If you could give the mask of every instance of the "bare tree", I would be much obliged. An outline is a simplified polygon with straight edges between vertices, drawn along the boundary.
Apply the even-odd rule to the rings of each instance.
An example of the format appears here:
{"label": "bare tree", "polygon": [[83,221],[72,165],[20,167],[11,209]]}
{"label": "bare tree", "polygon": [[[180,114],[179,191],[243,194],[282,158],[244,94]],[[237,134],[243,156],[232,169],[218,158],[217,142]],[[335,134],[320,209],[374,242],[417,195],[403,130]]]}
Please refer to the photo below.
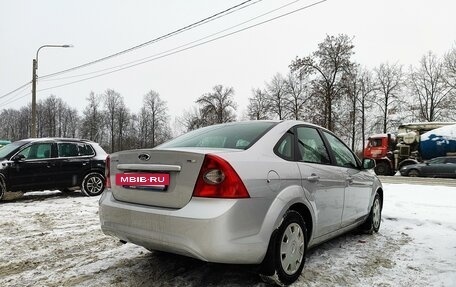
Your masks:
{"label": "bare tree", "polygon": [[[361,86],[359,74],[359,67],[356,65],[352,65],[351,69],[347,70],[343,78],[342,79],[342,83],[344,87],[344,100],[341,104],[346,107],[338,110],[342,111],[340,112],[341,116],[338,120],[339,124],[339,135],[346,137],[351,144],[352,150],[355,150],[355,144],[357,132],[357,128],[359,109],[359,100],[361,93]],[[341,133],[341,130],[346,131]]]}
{"label": "bare tree", "polygon": [[41,129],[40,136],[57,137],[75,137],[76,135],[77,127],[79,119],[76,109],[71,109],[62,99],[55,96],[56,95],[51,95],[51,96],[41,101],[40,102],[41,111],[42,115],[41,124]]}
{"label": "bare tree", "polygon": [[16,127],[19,116],[19,111],[12,109],[4,109],[0,114],[0,139],[10,139],[14,140],[18,139],[18,131]]}
{"label": "bare tree", "polygon": [[286,107],[288,102],[286,90],[286,82],[281,74],[277,73],[272,79],[271,82],[266,84],[266,89],[268,96],[269,101],[269,105],[271,112],[275,114],[278,118],[280,120],[286,119],[288,115],[288,111]]}
{"label": "bare tree", "polygon": [[447,83],[453,90],[453,92],[456,91],[456,47],[453,47],[449,52],[445,54],[444,59],[445,74],[447,82]]}
{"label": "bare tree", "polygon": [[58,98],[54,95],[52,95],[44,100],[40,100],[41,114],[41,120],[42,126],[40,136],[43,137],[56,137],[57,126],[56,122],[58,107]]}
{"label": "bare tree", "polygon": [[30,137],[31,108],[31,104],[26,107],[23,107],[18,110],[12,109],[5,109],[0,112],[0,139],[6,139],[14,141]]}
{"label": "bare tree", "polygon": [[213,91],[209,93],[203,95],[199,97],[195,102],[200,106],[202,118],[205,122],[205,125],[209,125],[213,124],[220,123],[230,122],[235,120],[235,116],[234,111],[236,110],[237,106],[233,98],[234,93],[234,89],[231,87],[224,87],[221,85],[217,85],[213,87]]}
{"label": "bare tree", "polygon": [[420,117],[422,119],[429,122],[443,120],[446,114],[451,108],[452,112],[454,107],[450,99],[451,89],[445,77],[445,69],[443,61],[439,60],[432,52],[430,52],[421,58],[419,67],[415,68],[411,68],[409,80],[412,93],[418,96]]}
{"label": "bare tree", "polygon": [[144,97],[143,102],[143,106],[140,117],[141,119],[141,145],[144,146],[153,147],[161,143],[169,138],[171,134],[170,132],[169,117],[167,111],[167,106],[165,101],[161,100],[160,96],[156,91],[150,90]]}
{"label": "bare tree", "polygon": [[104,101],[106,117],[106,125],[108,129],[108,132],[110,136],[110,152],[116,152],[115,145],[115,139],[117,134],[116,127],[117,127],[116,120],[116,114],[120,107],[124,106],[123,98],[119,93],[111,89],[107,89],[104,95]]}
{"label": "bare tree", "polygon": [[37,137],[43,137],[45,133],[44,129],[46,128],[45,117],[44,112],[43,101],[41,100],[37,102],[36,107],[36,123]]}
{"label": "bare tree", "polygon": [[64,114],[63,118],[64,126],[64,130],[62,134],[63,137],[71,137],[73,138],[77,137],[78,133],[78,129],[80,121],[80,118],[78,114],[78,111],[75,109],[68,108],[66,113]]}
{"label": "bare tree", "polygon": [[118,107],[116,114],[116,121],[118,133],[117,144],[118,150],[123,150],[124,143],[125,139],[125,134],[130,122],[131,117],[130,113],[128,109],[125,105],[122,105]]}
{"label": "bare tree", "polygon": [[197,108],[199,107],[194,106],[189,109],[184,110],[183,115],[177,119],[178,123],[183,126],[185,131],[190,131],[206,126],[206,122],[201,114],[201,109]]}
{"label": "bare tree", "polygon": [[312,55],[302,58],[296,58],[290,66],[292,71],[298,71],[303,75],[310,76],[314,76],[312,85],[314,90],[312,94],[321,96],[323,100],[324,120],[323,125],[330,130],[334,130],[334,123],[333,119],[334,111],[333,112],[334,103],[341,95],[341,81],[344,74],[352,64],[351,59],[353,53],[354,46],[351,39],[346,35],[342,34],[337,36],[327,36],[323,42],[318,45],[318,50],[312,53]]}
{"label": "bare tree", "polygon": [[303,75],[305,74],[290,71],[285,81],[285,91],[287,95],[286,99],[289,103],[285,106],[288,110],[290,115],[296,120],[303,119],[304,114],[306,105],[310,101],[310,96],[308,83],[308,79]]}
{"label": "bare tree", "polygon": [[104,124],[103,113],[100,108],[101,101],[102,99],[102,95],[96,96],[92,91],[86,99],[88,103],[83,112],[83,117],[81,121],[81,137],[97,142],[102,143],[103,136],[104,132]]}
{"label": "bare tree", "polygon": [[265,120],[270,119],[270,104],[268,100],[268,96],[266,92],[260,89],[253,89],[252,91],[253,95],[250,99],[249,97],[249,103],[247,108],[247,112],[249,119],[254,120]]}
{"label": "bare tree", "polygon": [[386,134],[389,129],[391,124],[391,120],[389,117],[390,114],[394,114],[398,112],[399,107],[400,103],[399,94],[402,88],[403,84],[403,80],[404,76],[402,70],[402,66],[398,64],[391,65],[388,63],[382,63],[379,67],[374,69],[378,86],[377,100],[376,102],[381,111],[382,115],[381,119],[382,125],[382,132]]}
{"label": "bare tree", "polygon": [[360,93],[358,99],[358,103],[360,115],[361,137],[361,143],[364,144],[366,140],[366,130],[368,118],[367,114],[372,110],[372,104],[373,104],[377,87],[372,74],[368,69],[364,69],[360,71],[359,77]]}

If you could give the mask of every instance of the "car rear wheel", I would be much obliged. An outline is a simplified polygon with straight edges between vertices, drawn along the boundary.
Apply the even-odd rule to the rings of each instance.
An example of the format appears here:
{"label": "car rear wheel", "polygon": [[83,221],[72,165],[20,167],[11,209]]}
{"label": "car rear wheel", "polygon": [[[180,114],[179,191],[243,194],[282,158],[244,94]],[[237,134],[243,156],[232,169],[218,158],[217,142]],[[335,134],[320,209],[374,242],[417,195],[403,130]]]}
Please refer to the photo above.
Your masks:
{"label": "car rear wheel", "polygon": [[81,189],[84,194],[88,196],[96,196],[101,194],[104,190],[105,181],[104,176],[97,172],[93,172],[88,174],[84,177],[84,178],[81,185]]}
{"label": "car rear wheel", "polygon": [[369,234],[373,234],[374,232],[378,232],[380,227],[381,221],[382,202],[378,193],[376,193],[371,210],[367,219],[365,223],[361,227],[364,232]]}
{"label": "car rear wheel", "polygon": [[411,169],[408,173],[407,175],[410,177],[416,177],[420,176],[420,175],[419,171],[415,169]]}
{"label": "car rear wheel", "polygon": [[276,270],[280,281],[285,284],[290,284],[297,280],[301,273],[304,266],[306,246],[307,245],[306,238],[306,225],[301,215],[297,211],[290,210],[285,214],[284,219],[278,231],[276,246]]}
{"label": "car rear wheel", "polygon": [[[297,212],[293,210],[289,210],[285,214],[281,225],[272,236],[268,252],[262,266],[262,274],[269,276],[276,274],[280,283],[287,285],[292,283],[298,279],[303,269],[305,261],[305,256],[307,244],[306,231],[307,233],[306,225],[301,215]],[[270,279],[277,280],[272,278]]]}

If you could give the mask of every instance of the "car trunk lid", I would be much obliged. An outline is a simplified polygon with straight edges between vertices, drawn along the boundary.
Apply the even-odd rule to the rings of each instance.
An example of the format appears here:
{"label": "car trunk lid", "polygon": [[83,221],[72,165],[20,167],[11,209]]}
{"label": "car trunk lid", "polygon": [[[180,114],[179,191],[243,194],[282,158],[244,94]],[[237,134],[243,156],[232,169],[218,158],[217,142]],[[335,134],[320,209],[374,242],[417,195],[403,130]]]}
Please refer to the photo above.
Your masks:
{"label": "car trunk lid", "polygon": [[[132,203],[169,208],[181,208],[187,204],[191,199],[196,181],[202,164],[204,160],[205,153],[201,152],[194,152],[170,150],[134,150],[117,153],[111,156],[111,189],[116,200]],[[119,176],[126,176],[130,174],[133,175],[142,175],[148,180],[152,180],[152,177],[159,178],[163,176],[168,178],[169,184],[164,184],[159,180],[155,183],[127,183],[116,180]]]}

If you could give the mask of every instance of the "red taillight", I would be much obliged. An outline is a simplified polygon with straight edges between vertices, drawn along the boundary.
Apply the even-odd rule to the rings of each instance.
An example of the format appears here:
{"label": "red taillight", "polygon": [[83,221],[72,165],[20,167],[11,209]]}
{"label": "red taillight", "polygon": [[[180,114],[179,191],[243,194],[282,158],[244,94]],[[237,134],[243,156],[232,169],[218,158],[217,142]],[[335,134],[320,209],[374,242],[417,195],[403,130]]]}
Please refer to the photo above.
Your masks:
{"label": "red taillight", "polygon": [[223,198],[250,198],[249,194],[241,179],[231,165],[223,159],[214,155],[206,155],[202,166],[194,189],[193,196],[200,197]]}
{"label": "red taillight", "polygon": [[105,166],[105,188],[111,188],[110,171],[110,156],[108,155],[106,159]]}

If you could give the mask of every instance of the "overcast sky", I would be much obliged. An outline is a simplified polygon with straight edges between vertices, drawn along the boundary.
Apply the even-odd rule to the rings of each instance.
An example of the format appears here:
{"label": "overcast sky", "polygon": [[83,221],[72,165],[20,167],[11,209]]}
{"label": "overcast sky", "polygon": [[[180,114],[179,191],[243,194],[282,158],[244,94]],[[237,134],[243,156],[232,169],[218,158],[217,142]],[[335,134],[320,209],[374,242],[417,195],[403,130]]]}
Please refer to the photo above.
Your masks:
{"label": "overcast sky", "polygon": [[[159,54],[193,42],[217,33],[205,41],[270,19],[311,4],[316,1],[252,0],[250,6],[184,33],[85,68],[38,80],[37,100],[43,99],[52,94],[63,99],[66,103],[82,112],[87,103],[86,98],[90,93],[101,94],[109,88],[121,93],[129,110],[138,113],[144,95],[151,90],[158,92],[168,105],[170,116],[180,116],[184,110],[194,106],[194,101],[203,94],[211,91],[213,86],[220,84],[234,88],[239,115],[244,111],[253,88],[261,88],[277,73],[286,74],[293,58],[309,55],[326,36],[344,33],[352,37],[355,48],[354,60],[366,67],[373,68],[384,62],[399,63],[405,66],[416,65],[421,57],[430,50],[440,57],[456,45],[456,0],[329,0],[309,8],[206,44],[120,71],[88,80],[83,79],[111,71],[106,69],[144,59],[154,59]],[[65,1],[57,0],[0,0],[0,108],[19,108],[31,102],[31,85],[6,97],[1,97],[32,80],[32,60],[40,46],[48,44],[73,44],[73,48],[44,48],[40,50],[38,73],[41,77],[96,60],[151,40],[238,4],[244,0],[215,1],[205,0],[132,1],[94,0]],[[290,3],[285,7],[262,17],[258,16]],[[253,20],[230,30],[225,29]]]}

